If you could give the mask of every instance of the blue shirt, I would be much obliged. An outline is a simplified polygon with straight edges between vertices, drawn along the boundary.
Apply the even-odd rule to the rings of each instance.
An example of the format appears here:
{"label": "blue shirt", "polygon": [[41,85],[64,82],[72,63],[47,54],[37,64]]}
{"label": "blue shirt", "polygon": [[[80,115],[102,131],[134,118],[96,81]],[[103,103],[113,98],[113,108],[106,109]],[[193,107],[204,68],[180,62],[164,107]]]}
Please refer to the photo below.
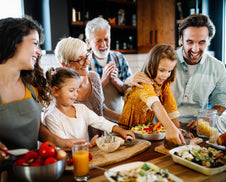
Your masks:
{"label": "blue shirt", "polygon": [[[132,74],[131,69],[129,67],[128,63],[122,53],[114,51],[110,51],[108,55],[107,64],[112,61],[115,61],[116,66],[118,70],[118,74],[119,78],[121,81],[125,81],[127,77],[131,76]],[[101,79],[103,70],[104,67],[99,64],[93,54],[92,59],[92,60],[94,64],[95,70],[92,71],[96,71],[100,76]],[[89,70],[92,70],[91,65],[90,63]]]}
{"label": "blue shirt", "polygon": [[188,66],[183,57],[182,48],[181,48],[176,51],[179,60],[177,67],[177,73],[175,81],[171,86],[173,94],[174,94],[180,114],[179,120],[183,123],[188,123],[192,119],[196,119],[198,109],[207,108],[209,102],[211,105],[211,107],[218,106],[226,107],[226,70],[224,64],[212,56],[205,52],[199,64],[198,63],[194,72],[190,77],[189,75]]}

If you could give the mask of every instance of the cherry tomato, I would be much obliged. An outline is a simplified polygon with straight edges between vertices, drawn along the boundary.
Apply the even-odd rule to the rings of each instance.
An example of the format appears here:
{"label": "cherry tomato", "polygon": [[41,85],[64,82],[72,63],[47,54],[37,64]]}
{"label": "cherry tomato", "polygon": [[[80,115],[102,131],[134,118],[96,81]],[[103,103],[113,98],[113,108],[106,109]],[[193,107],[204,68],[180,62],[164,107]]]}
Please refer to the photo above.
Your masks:
{"label": "cherry tomato", "polygon": [[53,157],[49,157],[45,159],[44,164],[45,165],[51,164],[57,162],[57,159]]}
{"label": "cherry tomato", "polygon": [[28,160],[24,158],[20,158],[16,160],[16,165],[21,166],[28,166],[29,164],[28,165]]}
{"label": "cherry tomato", "polygon": [[56,152],[56,150],[55,145],[50,142],[46,141],[47,142],[42,143],[39,149],[39,154],[42,158],[53,157],[55,156]]}
{"label": "cherry tomato", "polygon": [[61,160],[65,158],[67,155],[67,153],[63,150],[56,150],[56,156],[57,160]]}

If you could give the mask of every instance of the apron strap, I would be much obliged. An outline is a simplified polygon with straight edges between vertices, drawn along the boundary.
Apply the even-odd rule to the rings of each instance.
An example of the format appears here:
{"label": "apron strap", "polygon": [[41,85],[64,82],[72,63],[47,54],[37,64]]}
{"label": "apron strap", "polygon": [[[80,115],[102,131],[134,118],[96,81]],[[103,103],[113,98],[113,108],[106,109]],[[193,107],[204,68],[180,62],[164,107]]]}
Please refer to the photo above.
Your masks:
{"label": "apron strap", "polygon": [[25,85],[27,86],[31,93],[34,100],[38,103],[40,102],[36,95],[34,90],[31,85],[27,83],[24,79],[22,79]]}

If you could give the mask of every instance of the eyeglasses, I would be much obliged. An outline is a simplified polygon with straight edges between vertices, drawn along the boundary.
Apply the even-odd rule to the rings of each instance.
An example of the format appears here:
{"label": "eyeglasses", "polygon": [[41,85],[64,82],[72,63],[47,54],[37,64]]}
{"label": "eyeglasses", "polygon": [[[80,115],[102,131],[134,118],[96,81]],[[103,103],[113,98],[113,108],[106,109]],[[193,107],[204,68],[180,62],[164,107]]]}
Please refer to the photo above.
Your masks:
{"label": "eyeglasses", "polygon": [[86,61],[90,62],[93,51],[91,50],[92,51],[88,51],[85,58],[78,58],[80,59],[73,61],[75,60],[71,60],[68,62],[72,63],[70,62],[74,63],[78,63],[81,67],[82,66],[86,63]]}

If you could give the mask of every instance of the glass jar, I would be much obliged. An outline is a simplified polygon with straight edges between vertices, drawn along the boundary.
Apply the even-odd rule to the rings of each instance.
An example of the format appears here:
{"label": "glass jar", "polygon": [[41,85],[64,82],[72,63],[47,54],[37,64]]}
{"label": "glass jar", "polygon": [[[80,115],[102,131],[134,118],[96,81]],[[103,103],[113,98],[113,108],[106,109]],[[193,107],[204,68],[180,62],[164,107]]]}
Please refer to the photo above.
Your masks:
{"label": "glass jar", "polygon": [[[216,123],[218,118],[217,114],[217,110],[213,109],[201,109],[198,111],[197,122],[197,135],[201,137],[208,137],[214,140],[215,141],[215,139],[218,135],[218,131],[216,127]],[[215,143],[214,142],[210,142],[213,143]]]}

